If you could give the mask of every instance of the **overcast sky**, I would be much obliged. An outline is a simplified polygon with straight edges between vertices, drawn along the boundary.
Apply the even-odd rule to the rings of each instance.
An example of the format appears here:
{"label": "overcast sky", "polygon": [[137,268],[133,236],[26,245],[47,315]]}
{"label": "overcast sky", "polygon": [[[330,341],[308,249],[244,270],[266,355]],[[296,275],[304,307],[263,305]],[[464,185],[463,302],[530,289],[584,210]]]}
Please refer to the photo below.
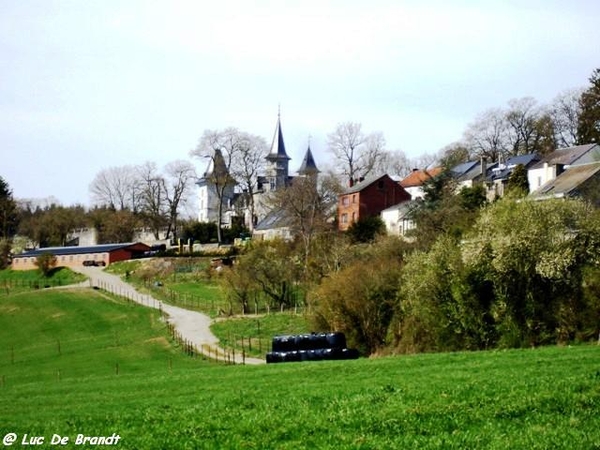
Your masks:
{"label": "overcast sky", "polygon": [[[586,86],[593,70],[600,65],[600,2],[596,0],[485,1],[284,1],[0,0],[0,172],[18,198],[56,197],[64,204],[89,204],[88,185],[102,168],[154,161],[160,166],[177,159],[188,159],[204,129],[222,129],[229,126],[260,135],[271,143],[279,106],[291,171],[298,169],[310,135],[317,164],[326,162],[326,137],[341,121],[361,122],[365,132],[382,131],[390,150],[402,149],[410,157],[433,152],[459,139],[468,124],[485,109],[505,106],[509,99],[531,96],[545,104],[567,89]],[[205,161],[194,161],[200,173]]]}

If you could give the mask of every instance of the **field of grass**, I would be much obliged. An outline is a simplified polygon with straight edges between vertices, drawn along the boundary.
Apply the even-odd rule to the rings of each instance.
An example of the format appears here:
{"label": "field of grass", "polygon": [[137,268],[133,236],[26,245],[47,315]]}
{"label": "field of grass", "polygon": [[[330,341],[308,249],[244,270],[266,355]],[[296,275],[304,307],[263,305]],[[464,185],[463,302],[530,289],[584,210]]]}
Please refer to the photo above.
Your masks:
{"label": "field of grass", "polygon": [[3,387],[0,408],[0,432],[51,437],[54,433],[74,439],[78,433],[95,436],[121,435],[119,447],[126,449],[196,449],[209,448],[232,449],[248,448],[265,449],[474,449],[587,449],[600,448],[600,349],[592,345],[570,348],[546,348],[534,350],[426,355],[390,358],[279,364],[264,366],[198,366],[170,373],[151,370],[146,373],[67,380],[11,383]]}
{"label": "field of grass", "polygon": [[65,267],[59,267],[52,270],[49,277],[44,277],[39,270],[30,270],[24,271],[8,269],[0,270],[0,295],[7,295],[18,292],[39,288],[61,286],[82,282],[87,278],[83,275],[75,272]]}
{"label": "field of grass", "polygon": [[91,289],[65,290],[43,290],[22,292],[0,297],[0,376],[4,385],[27,382],[44,382],[91,376],[101,376],[118,373],[123,375],[157,370],[165,373],[174,366],[190,364],[188,359],[169,342],[165,324],[162,320],[158,311],[142,307]]}
{"label": "field of grass", "polygon": [[212,332],[218,337],[222,346],[229,348],[234,348],[237,353],[244,351],[247,356],[264,357],[266,352],[270,351],[271,347],[272,337],[279,334],[297,334],[310,332],[308,320],[304,315],[289,313],[275,313],[267,315],[239,317],[215,321],[211,327]]}
{"label": "field of grass", "polygon": [[[249,366],[224,366],[185,356],[169,339],[158,313],[90,289],[73,291],[40,290],[0,296],[0,437],[11,434],[45,437],[47,444],[53,434],[69,437],[71,444],[60,448],[73,448],[76,435],[101,436],[120,435],[119,449],[241,449],[465,449],[600,449],[600,345],[587,345],[520,350],[434,354],[345,361],[329,361]],[[303,332],[301,324],[277,314],[259,319],[262,332]],[[246,318],[215,324],[215,331],[227,335],[256,327],[255,319]]]}

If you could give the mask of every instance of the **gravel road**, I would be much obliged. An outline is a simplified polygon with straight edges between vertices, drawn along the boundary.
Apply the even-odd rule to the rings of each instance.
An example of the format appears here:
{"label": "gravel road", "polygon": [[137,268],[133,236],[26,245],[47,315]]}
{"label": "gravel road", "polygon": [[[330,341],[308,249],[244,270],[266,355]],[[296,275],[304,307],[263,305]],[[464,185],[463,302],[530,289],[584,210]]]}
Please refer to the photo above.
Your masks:
{"label": "gravel road", "polygon": [[[216,351],[220,360],[227,352],[218,346],[219,340],[210,330],[211,320],[208,315],[163,303],[149,295],[138,292],[134,287],[122,280],[119,276],[108,273],[98,267],[81,267],[75,270],[87,276],[89,280],[77,286],[84,287],[98,287],[108,291],[128,298],[147,307],[160,308],[168,315],[168,321],[173,324],[182,337],[193,344],[199,352],[214,357]],[[263,359],[245,357],[244,363],[253,365],[266,363]],[[239,364],[243,363],[241,354],[235,353],[235,363]]]}

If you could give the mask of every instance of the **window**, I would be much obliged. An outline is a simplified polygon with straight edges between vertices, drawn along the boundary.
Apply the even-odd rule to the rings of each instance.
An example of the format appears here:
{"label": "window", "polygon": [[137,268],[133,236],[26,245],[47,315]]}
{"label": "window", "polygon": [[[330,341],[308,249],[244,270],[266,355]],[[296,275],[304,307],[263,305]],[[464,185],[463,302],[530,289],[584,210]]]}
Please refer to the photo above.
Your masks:
{"label": "window", "polygon": [[352,222],[355,222],[356,220],[356,212],[352,212]]}
{"label": "window", "polygon": [[346,196],[342,198],[342,202],[343,206],[348,206],[349,204],[349,198],[350,197]]}
{"label": "window", "polygon": [[352,197],[352,203],[355,204],[356,202],[356,197],[355,193]]}
{"label": "window", "polygon": [[344,212],[341,216],[341,223],[346,224],[348,221],[348,215],[345,213]]}
{"label": "window", "polygon": [[538,186],[536,187],[540,187],[542,184],[542,177],[540,176],[538,176]]}

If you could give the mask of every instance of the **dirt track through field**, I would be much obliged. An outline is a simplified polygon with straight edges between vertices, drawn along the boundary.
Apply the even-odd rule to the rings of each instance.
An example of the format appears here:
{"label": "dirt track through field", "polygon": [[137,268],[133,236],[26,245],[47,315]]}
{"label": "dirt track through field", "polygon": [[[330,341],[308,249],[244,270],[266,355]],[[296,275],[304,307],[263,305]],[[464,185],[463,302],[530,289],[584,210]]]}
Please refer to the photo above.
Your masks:
{"label": "dirt track through field", "polygon": [[[208,315],[163,303],[149,295],[138,292],[134,287],[122,280],[119,276],[108,273],[98,267],[81,267],[76,270],[89,277],[89,280],[76,286],[101,288],[114,294],[122,296],[145,306],[157,309],[161,309],[167,314],[169,323],[173,324],[183,339],[189,341],[198,351],[210,357],[218,355],[218,359],[223,359],[227,352],[218,346],[220,340],[210,331],[211,320]],[[237,353],[229,357],[237,364],[264,364],[265,360],[247,357],[243,358],[241,354]]]}

